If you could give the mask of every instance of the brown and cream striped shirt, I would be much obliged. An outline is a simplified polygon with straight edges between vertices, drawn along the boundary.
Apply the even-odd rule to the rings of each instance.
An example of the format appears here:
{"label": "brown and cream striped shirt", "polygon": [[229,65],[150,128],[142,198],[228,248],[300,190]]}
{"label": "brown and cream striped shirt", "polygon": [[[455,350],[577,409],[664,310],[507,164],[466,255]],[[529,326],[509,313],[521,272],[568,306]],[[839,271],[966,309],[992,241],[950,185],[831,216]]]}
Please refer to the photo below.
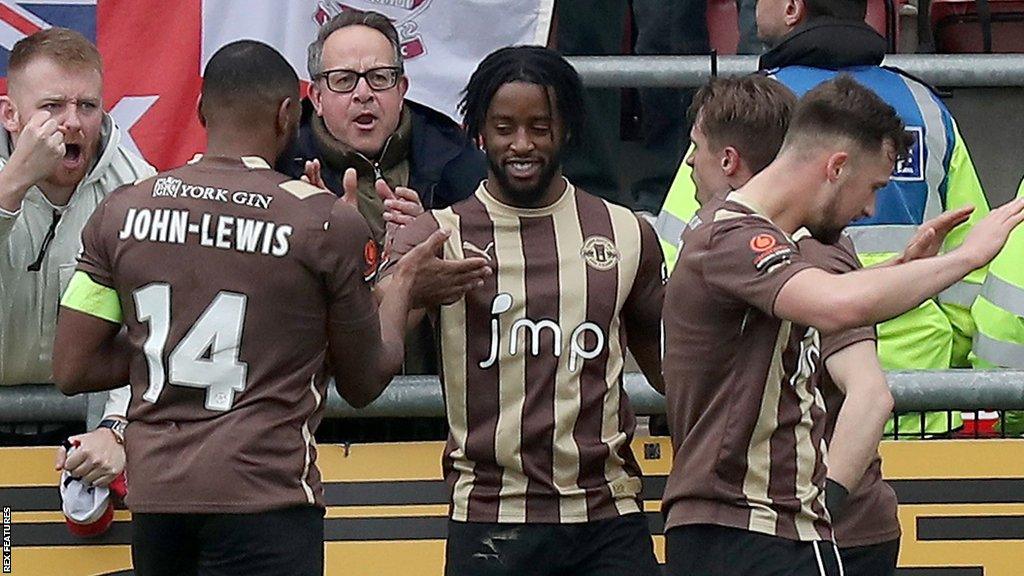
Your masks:
{"label": "brown and cream striped shirt", "polygon": [[[874,545],[898,539],[901,533],[897,515],[897,500],[894,490],[883,479],[881,469],[881,458],[877,452],[857,485],[847,487],[850,491],[842,512],[838,518],[833,518],[833,528],[838,546],[844,548]],[[799,232],[793,236],[802,255],[817,266],[831,273],[841,274],[862,268],[849,235],[844,235],[840,241],[833,245],[825,245],[808,236],[801,237]],[[845,395],[826,370],[820,370],[815,376],[821,380],[818,385],[825,402],[827,413],[825,428],[826,443],[831,443],[839,412],[845,400]],[[857,342],[877,340],[874,325],[823,335],[821,345],[821,360],[823,368],[830,356]]]}
{"label": "brown and cream striped shirt", "polygon": [[833,539],[824,503],[824,403],[812,375],[818,368],[820,339],[816,330],[774,317],[774,300],[786,281],[811,266],[779,228],[747,205],[734,193],[706,204],[684,232],[680,258],[668,286],[665,303],[665,348],[664,371],[674,459],[664,498],[666,529],[689,524],[715,524],[797,540]]}
{"label": "brown and cream striped shirt", "polygon": [[481,183],[475,195],[447,209],[426,213],[399,234],[389,258],[395,259],[440,226],[453,231],[443,250],[447,260],[481,255],[491,262],[494,272],[485,285],[433,314],[439,331],[442,375],[450,433],[444,456],[444,473],[451,491],[451,517],[458,521],[517,523],[579,523],[640,511],[641,472],[629,447],[636,419],[621,385],[628,323],[631,329],[658,330],[664,290],[660,248],[652,229],[628,210],[578,190],[567,182],[564,194],[553,205],[535,209],[516,208],[497,201]]}

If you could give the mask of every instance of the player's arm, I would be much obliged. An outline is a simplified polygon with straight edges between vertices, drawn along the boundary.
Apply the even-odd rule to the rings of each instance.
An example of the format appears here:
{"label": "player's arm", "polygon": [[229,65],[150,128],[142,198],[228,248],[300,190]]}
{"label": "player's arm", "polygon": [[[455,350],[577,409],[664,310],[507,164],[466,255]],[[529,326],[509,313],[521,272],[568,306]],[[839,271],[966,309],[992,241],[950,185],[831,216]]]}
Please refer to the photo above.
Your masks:
{"label": "player's arm", "polygon": [[[860,482],[865,470],[877,452],[878,443],[885,423],[892,409],[893,400],[877,357],[875,346],[876,334],[874,326],[866,326],[822,336],[820,352],[822,361],[833,384],[846,396],[839,406],[828,406],[836,422],[830,442],[828,480],[826,491],[826,503],[834,518],[842,509],[845,498]],[[829,272],[837,274],[849,273],[861,268],[852,243],[844,239],[831,247],[809,239],[799,244],[802,254]]]}
{"label": "player's arm", "polygon": [[[415,330],[417,326],[421,323],[426,316],[426,310],[422,308],[417,308],[409,311],[405,328],[405,333],[409,333]],[[391,289],[391,277],[382,278],[374,290],[374,294],[379,302],[382,302],[387,295],[389,289]]]}
{"label": "player's arm", "polygon": [[[410,331],[421,322],[427,310],[458,301],[466,292],[482,285],[483,279],[493,273],[486,259],[477,257],[457,259],[445,256],[442,242],[429,257],[417,264],[419,271],[412,289],[413,301],[407,327]],[[425,213],[416,217],[413,222],[396,230],[394,242],[390,245],[385,265],[375,291],[380,299],[396,288],[392,285],[394,273],[410,251],[422,245],[440,227],[431,213]]]}
{"label": "player's arm", "polygon": [[662,340],[661,317],[665,288],[665,265],[658,239],[654,231],[646,221],[638,218],[641,237],[641,252],[639,268],[632,288],[623,309],[623,321],[626,332],[627,346],[648,382],[658,392],[664,394],[664,385],[662,373]]}
{"label": "player's arm", "polygon": [[53,356],[53,371],[57,386],[65,394],[70,395],[119,388],[129,379],[129,365],[130,353],[126,335],[122,328],[120,305],[116,291],[95,281],[87,272],[77,270],[62,300],[57,324]]}
{"label": "player's arm", "polygon": [[[831,441],[829,445],[828,478],[847,492],[854,490],[860,482],[866,469],[876,454],[885,423],[893,410],[893,399],[878,359],[875,343],[871,338],[865,338],[853,343],[830,355],[825,360],[825,365],[834,382],[845,393],[845,399],[840,409]],[[834,515],[842,507],[833,495],[830,510]]]}
{"label": "player's arm", "polygon": [[[430,304],[432,294],[424,293],[422,287],[436,281],[444,284],[443,293],[461,296],[468,289],[479,285],[480,263],[445,263],[437,257],[449,233],[435,228],[426,238],[403,255],[390,272],[387,288],[380,293],[379,308],[367,282],[374,272],[364,266],[377,264],[365,261],[363,246],[371,242],[368,228],[357,212],[339,202],[332,213],[332,228],[340,230],[362,229],[361,244],[357,247],[344,240],[337,242],[340,263],[332,281],[335,294],[332,302],[328,329],[330,366],[340,395],[354,407],[366,406],[380,395],[391,379],[401,368],[404,357],[404,338],[410,310]],[[459,273],[466,268],[472,269],[467,276]]]}
{"label": "player's arm", "polygon": [[317,256],[326,258],[329,301],[327,330],[328,342],[328,367],[340,396],[356,409],[365,406],[377,398],[400,367],[403,357],[401,338],[396,338],[391,329],[398,315],[403,323],[408,312],[407,301],[395,298],[378,303],[370,290],[377,263],[376,248],[368,226],[356,210],[342,199],[334,204],[325,235],[326,246],[316,251]]}
{"label": "player's arm", "polygon": [[792,276],[780,290],[774,303],[773,314],[804,325],[814,326],[825,333],[881,322],[905,312],[957,282],[973,270],[986,265],[1001,249],[1011,231],[1024,220],[1024,199],[1017,199],[993,211],[976,225],[958,248],[945,254],[900,265],[836,275],[817,268],[804,269]]}
{"label": "player's arm", "polygon": [[403,323],[408,312],[408,299],[391,298],[382,302],[379,309],[375,309],[371,296],[366,305],[371,306],[374,312],[361,328],[353,329],[356,325],[331,319],[328,326],[328,341],[329,365],[339,394],[353,407],[360,408],[369,404],[381,394],[395,374],[400,370],[404,355],[402,334],[396,335],[394,327],[397,321]]}

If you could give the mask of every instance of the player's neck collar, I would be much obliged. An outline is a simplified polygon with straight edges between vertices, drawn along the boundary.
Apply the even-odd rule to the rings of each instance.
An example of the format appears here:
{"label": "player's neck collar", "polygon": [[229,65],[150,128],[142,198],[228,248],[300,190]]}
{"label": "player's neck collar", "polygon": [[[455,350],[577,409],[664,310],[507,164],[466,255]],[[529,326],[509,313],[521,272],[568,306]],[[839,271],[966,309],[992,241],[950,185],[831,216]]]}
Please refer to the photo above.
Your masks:
{"label": "player's neck collar", "polygon": [[563,176],[565,187],[561,195],[553,202],[545,206],[534,208],[525,208],[510,205],[499,200],[488,191],[486,186],[487,180],[482,181],[477,190],[477,196],[485,205],[490,210],[520,217],[530,217],[551,215],[569,204],[571,200],[575,195],[575,187],[568,179]]}
{"label": "player's neck collar", "polygon": [[271,169],[270,164],[263,158],[259,156],[245,156],[239,157],[213,156],[197,154],[187,163],[191,165],[200,163],[242,167],[253,170],[258,169]]}
{"label": "player's neck collar", "polygon": [[776,223],[773,219],[767,215],[766,211],[754,200],[737,191],[733,191],[726,196],[725,201],[740,205],[748,209],[755,216],[763,219],[770,223],[777,228],[788,237],[792,236]]}
{"label": "player's neck collar", "polygon": [[726,201],[730,201],[743,206],[747,208],[757,215],[767,218],[764,210],[754,201],[741,193],[737,191],[732,191],[726,195]]}

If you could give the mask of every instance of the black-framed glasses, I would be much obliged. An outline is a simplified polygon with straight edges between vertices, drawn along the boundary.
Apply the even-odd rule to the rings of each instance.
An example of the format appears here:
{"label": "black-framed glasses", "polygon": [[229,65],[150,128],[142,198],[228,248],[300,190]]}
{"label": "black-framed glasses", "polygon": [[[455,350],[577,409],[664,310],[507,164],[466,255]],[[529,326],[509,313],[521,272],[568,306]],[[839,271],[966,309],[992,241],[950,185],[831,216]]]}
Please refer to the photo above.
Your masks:
{"label": "black-framed glasses", "polygon": [[325,79],[328,89],[338,93],[348,93],[353,91],[361,78],[365,78],[368,85],[373,91],[383,91],[395,87],[401,75],[401,68],[396,66],[388,66],[374,68],[361,72],[345,69],[335,69],[322,72],[318,77]]}

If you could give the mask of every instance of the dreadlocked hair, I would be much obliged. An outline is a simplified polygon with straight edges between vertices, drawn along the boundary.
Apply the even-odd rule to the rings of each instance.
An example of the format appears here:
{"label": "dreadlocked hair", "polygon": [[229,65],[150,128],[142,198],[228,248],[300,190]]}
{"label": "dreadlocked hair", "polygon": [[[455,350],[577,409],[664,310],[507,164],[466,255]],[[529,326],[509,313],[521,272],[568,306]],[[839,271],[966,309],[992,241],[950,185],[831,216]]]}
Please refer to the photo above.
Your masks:
{"label": "dreadlocked hair", "polygon": [[582,83],[575,69],[559,54],[553,50],[540,46],[513,46],[499,49],[483,59],[469,79],[459,106],[469,136],[475,139],[481,134],[489,106],[495,94],[503,85],[515,82],[525,82],[543,87],[550,96],[553,90],[555,102],[568,138],[581,133],[585,117]]}

